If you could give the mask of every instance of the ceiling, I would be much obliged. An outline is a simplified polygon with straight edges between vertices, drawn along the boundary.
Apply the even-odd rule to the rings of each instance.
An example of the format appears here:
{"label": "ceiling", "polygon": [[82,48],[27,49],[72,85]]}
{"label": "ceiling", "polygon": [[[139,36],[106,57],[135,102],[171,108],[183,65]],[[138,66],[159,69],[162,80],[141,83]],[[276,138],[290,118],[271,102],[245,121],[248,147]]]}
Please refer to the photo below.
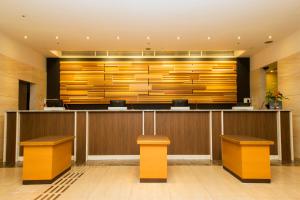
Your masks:
{"label": "ceiling", "polygon": [[[24,43],[41,52],[46,56],[50,56],[49,50],[79,50],[83,51],[90,50],[141,50],[148,48],[155,50],[246,50],[244,55],[251,55],[266,46],[265,42],[270,34],[275,42],[285,37],[300,28],[300,0],[167,0],[58,0],[0,0],[0,30],[11,37]],[[56,36],[60,36],[57,41]],[[89,36],[89,41],[85,38]],[[179,35],[180,40],[176,40]],[[236,38],[240,36],[240,41]],[[28,38],[24,39],[25,34]]]}

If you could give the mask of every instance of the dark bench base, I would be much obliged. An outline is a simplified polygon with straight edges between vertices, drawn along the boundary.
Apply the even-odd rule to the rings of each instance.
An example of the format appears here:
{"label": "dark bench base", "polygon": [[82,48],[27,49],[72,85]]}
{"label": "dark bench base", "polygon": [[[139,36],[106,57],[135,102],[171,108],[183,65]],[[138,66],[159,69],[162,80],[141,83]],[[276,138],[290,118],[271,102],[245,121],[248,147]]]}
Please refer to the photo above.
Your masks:
{"label": "dark bench base", "polygon": [[50,184],[57,180],[59,178],[71,169],[71,167],[68,168],[59,174],[54,178],[50,180],[23,180],[23,185],[27,185],[40,184]]}
{"label": "dark bench base", "polygon": [[271,179],[244,179],[239,176],[229,169],[224,166],[223,165],[223,169],[225,169],[227,171],[242,182],[245,183],[271,183]]}
{"label": "dark bench base", "polygon": [[166,183],[167,181],[167,179],[161,179],[157,178],[159,179],[151,178],[141,178],[140,181],[142,183]]}

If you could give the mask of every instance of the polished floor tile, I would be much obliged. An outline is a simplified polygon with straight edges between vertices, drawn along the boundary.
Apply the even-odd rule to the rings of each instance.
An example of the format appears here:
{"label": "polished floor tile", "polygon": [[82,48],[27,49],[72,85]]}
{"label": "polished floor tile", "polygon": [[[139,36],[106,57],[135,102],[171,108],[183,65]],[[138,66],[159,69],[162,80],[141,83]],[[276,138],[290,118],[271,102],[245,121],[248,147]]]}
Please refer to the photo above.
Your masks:
{"label": "polished floor tile", "polygon": [[[125,200],[182,200],[186,199],[191,200],[269,200],[277,200],[281,199],[288,200],[300,200],[300,166],[272,166],[272,184],[258,183],[242,183],[225,171],[220,166],[214,165],[173,165],[168,167],[168,183],[139,183],[138,174],[138,166],[129,165],[125,166],[99,165],[88,165],[86,166],[76,166],[72,168],[73,172],[80,171],[84,173],[79,178],[64,191],[60,195],[57,199],[66,200],[97,200],[101,199],[110,200],[120,199]],[[21,185],[21,168],[0,168],[0,200],[27,199],[34,199],[45,192],[50,185],[35,185],[25,186]]]}

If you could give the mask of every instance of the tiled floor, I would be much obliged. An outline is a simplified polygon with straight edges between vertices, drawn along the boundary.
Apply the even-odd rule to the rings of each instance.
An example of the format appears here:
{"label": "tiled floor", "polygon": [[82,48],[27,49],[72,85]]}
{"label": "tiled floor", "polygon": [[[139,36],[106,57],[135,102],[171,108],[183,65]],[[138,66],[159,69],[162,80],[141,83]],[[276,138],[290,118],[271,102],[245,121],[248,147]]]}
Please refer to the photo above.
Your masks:
{"label": "tiled floor", "polygon": [[[181,200],[186,199],[191,200],[195,199],[214,200],[225,199],[235,200],[239,199],[244,200],[283,200],[300,199],[300,166],[272,166],[272,184],[250,184],[242,183],[223,170],[221,166],[215,165],[173,165],[169,166],[169,177],[167,183],[139,183],[138,176],[138,166],[130,165],[123,166],[101,165],[90,165],[73,167],[73,172],[79,171],[84,173],[59,196],[57,200],[76,200],[93,199],[97,200],[102,199],[108,200],[112,199],[125,200],[141,200],[145,199],[172,200]],[[51,186],[47,185],[21,186],[21,168],[0,168],[0,200],[27,199],[34,199],[44,192]]]}

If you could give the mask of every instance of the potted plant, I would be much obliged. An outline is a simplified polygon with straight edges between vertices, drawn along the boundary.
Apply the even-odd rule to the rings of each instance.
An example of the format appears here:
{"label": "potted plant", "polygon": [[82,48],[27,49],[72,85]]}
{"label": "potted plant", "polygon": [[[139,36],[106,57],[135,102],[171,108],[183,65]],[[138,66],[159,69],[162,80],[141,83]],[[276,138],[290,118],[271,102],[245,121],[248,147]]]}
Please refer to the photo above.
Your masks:
{"label": "potted plant", "polygon": [[282,109],[282,103],[283,99],[288,99],[288,98],[284,96],[281,92],[277,91],[276,92],[268,91],[266,94],[265,100],[266,102],[266,107],[269,109]]}

